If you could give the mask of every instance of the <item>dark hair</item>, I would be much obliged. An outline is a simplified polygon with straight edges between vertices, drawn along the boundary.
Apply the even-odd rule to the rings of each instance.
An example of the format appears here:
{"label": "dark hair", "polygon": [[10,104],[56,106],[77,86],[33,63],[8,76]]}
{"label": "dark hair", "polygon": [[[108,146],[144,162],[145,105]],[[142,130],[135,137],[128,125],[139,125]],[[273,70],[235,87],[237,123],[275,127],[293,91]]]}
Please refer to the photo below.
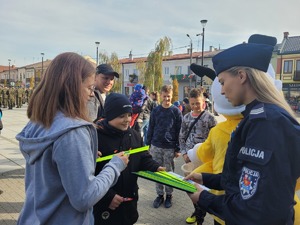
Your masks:
{"label": "dark hair", "polygon": [[194,88],[190,91],[189,96],[189,98],[196,98],[200,97],[203,98],[203,92],[198,88]]}
{"label": "dark hair", "polygon": [[88,121],[88,117],[86,104],[83,98],[82,87],[82,82],[87,78],[95,74],[95,69],[92,64],[81,56],[75,53],[67,52],[59,55],[54,58],[47,69],[41,81],[34,91],[31,98],[27,111],[27,115],[30,120],[40,123],[46,127],[50,127],[57,112],[58,111],[62,111],[66,116],[74,118],[80,118]]}
{"label": "dark hair", "polygon": [[154,99],[152,100],[159,101],[159,96],[157,91],[154,91],[149,94],[154,96]]}

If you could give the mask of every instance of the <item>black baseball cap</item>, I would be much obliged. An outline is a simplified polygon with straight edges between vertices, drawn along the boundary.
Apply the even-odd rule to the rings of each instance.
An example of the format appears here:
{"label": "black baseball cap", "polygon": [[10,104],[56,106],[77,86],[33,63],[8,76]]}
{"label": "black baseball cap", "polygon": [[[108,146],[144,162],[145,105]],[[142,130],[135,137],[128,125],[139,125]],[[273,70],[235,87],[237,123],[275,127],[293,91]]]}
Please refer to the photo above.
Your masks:
{"label": "black baseball cap", "polygon": [[113,70],[114,69],[110,66],[112,65],[106,64],[101,64],[97,66],[96,70],[96,74],[112,75],[113,75],[118,78],[119,78],[119,74]]}

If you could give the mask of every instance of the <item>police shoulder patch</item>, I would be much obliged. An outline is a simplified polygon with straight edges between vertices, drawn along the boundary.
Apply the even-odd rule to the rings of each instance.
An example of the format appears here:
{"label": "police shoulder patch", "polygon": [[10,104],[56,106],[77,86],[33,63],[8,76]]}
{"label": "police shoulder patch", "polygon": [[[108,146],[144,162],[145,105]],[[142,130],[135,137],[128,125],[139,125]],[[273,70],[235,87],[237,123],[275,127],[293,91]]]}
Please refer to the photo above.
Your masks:
{"label": "police shoulder patch", "polygon": [[260,176],[260,175],[259,171],[257,171],[250,169],[246,167],[243,167],[239,182],[240,192],[242,199],[246,200],[250,198],[255,194],[258,187],[258,183]]}
{"label": "police shoulder patch", "polygon": [[252,119],[262,118],[266,118],[266,113],[264,108],[264,104],[263,103],[259,103],[261,104],[258,104],[252,108],[249,114],[249,118]]}

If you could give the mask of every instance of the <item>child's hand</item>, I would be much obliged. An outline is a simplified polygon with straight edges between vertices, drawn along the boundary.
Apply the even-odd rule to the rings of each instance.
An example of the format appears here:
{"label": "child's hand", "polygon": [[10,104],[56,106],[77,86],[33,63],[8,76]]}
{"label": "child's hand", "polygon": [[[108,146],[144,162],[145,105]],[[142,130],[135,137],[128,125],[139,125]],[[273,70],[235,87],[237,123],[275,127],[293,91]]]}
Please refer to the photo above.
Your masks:
{"label": "child's hand", "polygon": [[160,167],[162,166],[158,167],[157,172],[162,171],[166,171],[166,167]]}
{"label": "child's hand", "polygon": [[123,151],[124,152],[120,152],[115,155],[120,158],[125,164],[126,165],[128,165],[129,159],[129,154],[127,154]]}
{"label": "child's hand", "polygon": [[201,173],[192,173],[190,174],[183,179],[187,180],[191,180],[200,184],[203,184],[202,175]]}
{"label": "child's hand", "polygon": [[174,158],[178,158],[181,154],[180,152],[175,152]]}
{"label": "child's hand", "polygon": [[192,162],[191,161],[188,156],[187,154],[183,154],[183,158],[185,162],[186,163]]}
{"label": "child's hand", "polygon": [[97,157],[101,157],[102,155],[102,154],[99,150],[97,153]]}
{"label": "child's hand", "polygon": [[119,207],[119,206],[123,201],[123,197],[119,196],[121,195],[116,194],[112,200],[109,206],[110,209],[113,210],[114,210]]}

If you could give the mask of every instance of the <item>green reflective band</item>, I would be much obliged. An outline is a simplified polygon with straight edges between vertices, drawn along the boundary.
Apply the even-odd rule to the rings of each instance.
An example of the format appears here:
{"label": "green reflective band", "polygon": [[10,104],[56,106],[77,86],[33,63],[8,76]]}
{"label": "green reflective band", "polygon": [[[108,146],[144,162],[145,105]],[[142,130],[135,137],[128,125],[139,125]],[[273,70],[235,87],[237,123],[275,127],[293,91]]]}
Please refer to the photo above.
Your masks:
{"label": "green reflective band", "polygon": [[[126,154],[130,154],[129,155],[145,151],[149,150],[149,146],[142,146],[144,147],[136,148],[131,150],[127,150],[123,152]],[[100,157],[96,159],[96,162],[100,162],[112,159],[114,155],[117,155],[115,154],[111,154],[113,155],[103,156],[105,157]]]}
{"label": "green reflective band", "polygon": [[193,193],[197,191],[197,188],[192,184],[187,181],[184,180],[179,178],[180,177],[175,176],[169,172],[163,171],[158,172],[144,171],[140,171],[136,172],[131,172],[133,173],[140,177],[156,182],[161,183],[186,192]]}

